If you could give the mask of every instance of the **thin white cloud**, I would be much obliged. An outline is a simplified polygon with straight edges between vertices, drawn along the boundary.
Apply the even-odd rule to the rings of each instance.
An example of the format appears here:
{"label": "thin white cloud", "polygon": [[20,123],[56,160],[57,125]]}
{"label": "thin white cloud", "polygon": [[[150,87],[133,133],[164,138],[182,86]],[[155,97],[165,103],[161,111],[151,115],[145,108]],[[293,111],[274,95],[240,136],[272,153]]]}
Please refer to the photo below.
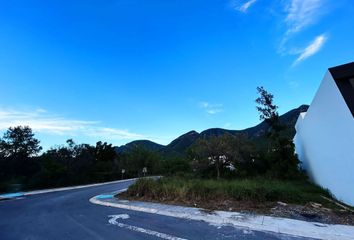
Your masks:
{"label": "thin white cloud", "polygon": [[318,17],[321,13],[321,7],[323,7],[323,0],[292,0],[286,5],[285,10],[286,14],[285,21],[288,26],[287,35],[298,32],[308,26],[312,24],[318,20]]}
{"label": "thin white cloud", "polygon": [[244,3],[239,6],[236,6],[235,9],[239,11],[244,13],[247,12],[248,9],[255,3],[256,3],[257,0],[250,0]]}
{"label": "thin white cloud", "polygon": [[129,140],[144,138],[143,135],[120,129],[110,128],[103,126],[97,121],[89,121],[68,119],[48,113],[45,109],[37,109],[33,111],[21,111],[9,109],[0,109],[0,132],[11,127],[22,125],[30,126],[34,132],[54,135],[98,137],[97,138],[117,140],[122,140],[131,139]]}
{"label": "thin white cloud", "polygon": [[223,105],[221,104],[211,104],[207,102],[200,102],[199,107],[205,110],[205,112],[211,115],[213,115],[219,113],[223,111]]}
{"label": "thin white cloud", "polygon": [[293,66],[297,65],[298,64],[311,56],[317,53],[323,46],[327,39],[327,36],[324,34],[317,36],[308,46],[301,51],[297,59],[294,61]]}
{"label": "thin white cloud", "polygon": [[122,140],[123,139],[139,139],[144,138],[144,136],[139,134],[129,132],[128,130],[117,129],[113,128],[104,127],[101,127],[93,129],[88,129],[87,131],[87,135],[95,137],[95,136],[99,136],[106,139]]}
{"label": "thin white cloud", "polygon": [[286,29],[284,34],[281,39],[278,46],[278,53],[282,55],[293,54],[293,49],[287,45],[289,40],[294,36],[294,34],[298,33],[307,27],[313,24],[319,20],[320,16],[326,12],[325,8],[326,8],[325,0],[292,0],[288,1],[284,1],[284,13],[285,11],[284,21]]}

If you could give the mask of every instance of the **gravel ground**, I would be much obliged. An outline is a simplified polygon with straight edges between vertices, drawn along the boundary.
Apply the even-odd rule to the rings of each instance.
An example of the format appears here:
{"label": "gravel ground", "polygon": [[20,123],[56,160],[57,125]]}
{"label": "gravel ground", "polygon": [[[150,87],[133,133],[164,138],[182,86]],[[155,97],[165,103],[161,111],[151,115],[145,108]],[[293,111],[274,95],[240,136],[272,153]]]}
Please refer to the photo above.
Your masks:
{"label": "gravel ground", "polygon": [[271,209],[271,215],[290,218],[307,221],[312,221],[324,223],[329,224],[335,224],[354,225],[354,213],[350,211],[342,209],[337,209],[333,210],[328,208],[326,208],[319,204],[313,203],[309,203],[303,206],[299,205],[285,204],[279,203]]}
{"label": "gravel ground", "polygon": [[327,208],[318,203],[309,203],[305,205],[298,205],[279,202],[268,202],[260,203],[236,201],[229,201],[231,200],[221,201],[215,200],[195,202],[191,201],[184,201],[176,200],[174,201],[161,199],[161,201],[157,201],[153,199],[148,199],[140,197],[132,197],[128,196],[124,193],[118,195],[121,200],[122,199],[141,201],[155,202],[159,203],[186,206],[202,208],[209,212],[216,210],[230,211],[241,212],[251,214],[260,214],[277,217],[281,217],[314,222],[318,222],[328,224],[333,224],[354,225],[354,212],[339,208],[332,208],[334,209]]}

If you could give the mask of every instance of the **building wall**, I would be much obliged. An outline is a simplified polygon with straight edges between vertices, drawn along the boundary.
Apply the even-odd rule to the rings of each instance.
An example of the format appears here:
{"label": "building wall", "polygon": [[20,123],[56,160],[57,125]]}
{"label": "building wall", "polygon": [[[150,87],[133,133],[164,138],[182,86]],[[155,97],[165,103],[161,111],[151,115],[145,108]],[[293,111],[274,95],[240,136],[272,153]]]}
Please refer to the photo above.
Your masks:
{"label": "building wall", "polygon": [[354,206],[354,119],[330,73],[327,72],[314,99],[305,115],[300,115],[296,127],[297,132],[294,141],[299,158],[312,180],[321,186],[328,189],[334,194],[336,198],[350,205]]}

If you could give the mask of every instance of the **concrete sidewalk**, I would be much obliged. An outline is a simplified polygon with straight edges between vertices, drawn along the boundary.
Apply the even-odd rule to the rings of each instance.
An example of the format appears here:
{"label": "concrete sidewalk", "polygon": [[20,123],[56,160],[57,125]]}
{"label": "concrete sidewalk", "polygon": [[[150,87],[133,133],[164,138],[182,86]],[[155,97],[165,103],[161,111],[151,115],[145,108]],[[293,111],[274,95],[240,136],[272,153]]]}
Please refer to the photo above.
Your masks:
{"label": "concrete sidewalk", "polygon": [[177,206],[171,205],[133,201],[119,200],[113,196],[119,192],[112,193],[102,194],[89,199],[91,203],[107,206],[155,214],[191,220],[202,221],[209,223],[211,225],[219,227],[226,226],[232,226],[244,228],[251,230],[276,233],[299,237],[318,239],[335,240],[354,240],[354,226],[338,225],[332,225],[313,222],[309,222],[284,218],[256,215],[245,214],[236,212],[216,211],[210,213],[198,208]]}

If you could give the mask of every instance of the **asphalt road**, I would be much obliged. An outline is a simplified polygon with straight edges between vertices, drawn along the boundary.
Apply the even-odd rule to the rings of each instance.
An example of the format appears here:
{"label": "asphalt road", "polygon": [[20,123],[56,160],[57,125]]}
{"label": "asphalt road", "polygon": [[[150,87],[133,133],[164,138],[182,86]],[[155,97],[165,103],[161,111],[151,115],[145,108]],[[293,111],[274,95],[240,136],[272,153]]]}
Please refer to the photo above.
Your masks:
{"label": "asphalt road", "polygon": [[[29,239],[57,240],[76,239],[80,240],[101,239],[115,240],[126,239],[193,239],[239,239],[262,240],[273,239],[302,240],[305,238],[297,238],[269,233],[258,232],[250,231],[233,227],[222,227],[212,226],[204,222],[198,221],[194,221],[164,216],[96,205],[89,202],[90,197],[103,193],[107,193],[121,189],[127,188],[133,181],[125,182],[65,191],[41,194],[29,196],[19,199],[0,201],[0,240],[21,239]],[[109,223],[110,215],[118,215],[123,217],[117,220],[116,224]]]}

